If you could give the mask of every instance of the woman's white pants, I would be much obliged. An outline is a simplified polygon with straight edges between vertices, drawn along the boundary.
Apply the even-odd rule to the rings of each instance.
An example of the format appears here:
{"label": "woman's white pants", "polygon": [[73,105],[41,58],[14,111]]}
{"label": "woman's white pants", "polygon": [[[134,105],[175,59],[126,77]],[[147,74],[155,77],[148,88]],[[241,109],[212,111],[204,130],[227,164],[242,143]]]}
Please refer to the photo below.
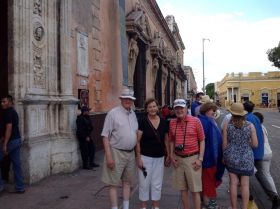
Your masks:
{"label": "woman's white pants", "polygon": [[139,177],[139,199],[142,201],[148,201],[150,196],[150,190],[151,192],[151,200],[156,201],[160,200],[161,196],[162,184],[164,172],[164,157],[157,158],[144,156],[145,155],[141,155],[141,158],[143,162],[143,165],[146,169],[147,174],[146,178],[144,177],[142,169],[138,169]]}

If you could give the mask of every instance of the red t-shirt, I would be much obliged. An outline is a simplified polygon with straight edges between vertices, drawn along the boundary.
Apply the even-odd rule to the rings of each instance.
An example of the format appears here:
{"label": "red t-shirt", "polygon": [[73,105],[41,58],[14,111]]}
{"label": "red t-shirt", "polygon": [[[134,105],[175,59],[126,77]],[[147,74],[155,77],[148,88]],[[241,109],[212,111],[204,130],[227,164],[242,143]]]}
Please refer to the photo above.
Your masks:
{"label": "red t-shirt", "polygon": [[182,154],[191,154],[197,152],[199,152],[199,142],[205,139],[203,128],[201,123],[199,119],[195,117],[188,115],[186,115],[182,120],[180,119],[174,119],[170,121],[169,130],[170,141],[171,140],[175,141],[174,145],[177,146],[184,143],[184,137],[185,139],[185,143],[184,150],[179,153]]}

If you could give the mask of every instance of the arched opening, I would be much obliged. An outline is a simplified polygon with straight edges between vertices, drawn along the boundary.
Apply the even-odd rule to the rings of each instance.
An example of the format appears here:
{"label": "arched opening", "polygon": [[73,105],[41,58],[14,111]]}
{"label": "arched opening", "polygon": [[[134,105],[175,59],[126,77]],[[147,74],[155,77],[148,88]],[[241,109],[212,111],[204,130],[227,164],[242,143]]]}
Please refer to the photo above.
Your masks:
{"label": "arched opening", "polygon": [[144,44],[139,38],[137,42],[137,43],[139,50],[139,54],[138,54],[136,63],[135,70],[133,77],[133,85],[134,93],[136,98],[135,105],[138,108],[142,108],[144,107],[144,103],[146,99],[146,44]]}
{"label": "arched opening", "polygon": [[170,70],[168,67],[168,72],[166,85],[165,90],[165,104],[169,105],[173,102],[170,102]]}

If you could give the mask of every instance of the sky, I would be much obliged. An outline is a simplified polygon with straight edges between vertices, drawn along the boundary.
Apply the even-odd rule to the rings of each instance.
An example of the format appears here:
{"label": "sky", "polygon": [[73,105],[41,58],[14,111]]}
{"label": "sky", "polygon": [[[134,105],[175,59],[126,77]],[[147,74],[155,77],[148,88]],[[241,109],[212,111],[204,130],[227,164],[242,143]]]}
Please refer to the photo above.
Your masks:
{"label": "sky", "polygon": [[204,41],[204,62],[205,84],[219,82],[225,77],[226,73],[232,73],[265,72],[279,70],[267,59],[267,50],[278,46],[280,39],[280,0],[156,0],[161,10],[164,17],[168,15],[173,15],[179,28],[180,34],[185,45],[184,58],[184,65],[192,67],[199,90],[201,90],[203,85],[203,60],[202,56],[203,46],[203,38],[211,40],[209,41]]}

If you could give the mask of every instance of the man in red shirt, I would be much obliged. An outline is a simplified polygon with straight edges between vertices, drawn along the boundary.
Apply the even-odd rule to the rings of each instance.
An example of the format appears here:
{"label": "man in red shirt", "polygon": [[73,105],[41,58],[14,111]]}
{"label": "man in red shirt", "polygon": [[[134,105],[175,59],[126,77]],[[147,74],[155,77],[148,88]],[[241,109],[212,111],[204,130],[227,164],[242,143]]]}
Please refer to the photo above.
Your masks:
{"label": "man in red shirt", "polygon": [[170,121],[169,131],[170,141],[170,154],[172,162],[174,166],[173,180],[175,188],[179,189],[181,193],[184,209],[189,209],[188,194],[189,190],[192,194],[193,207],[196,209],[201,209],[201,204],[200,193],[202,190],[202,182],[201,178],[202,172],[202,167],[201,169],[204,153],[205,146],[204,137],[205,139],[203,128],[198,118],[188,115],[187,114],[186,101],[183,99],[176,99],[174,102],[174,110],[177,118]]}

